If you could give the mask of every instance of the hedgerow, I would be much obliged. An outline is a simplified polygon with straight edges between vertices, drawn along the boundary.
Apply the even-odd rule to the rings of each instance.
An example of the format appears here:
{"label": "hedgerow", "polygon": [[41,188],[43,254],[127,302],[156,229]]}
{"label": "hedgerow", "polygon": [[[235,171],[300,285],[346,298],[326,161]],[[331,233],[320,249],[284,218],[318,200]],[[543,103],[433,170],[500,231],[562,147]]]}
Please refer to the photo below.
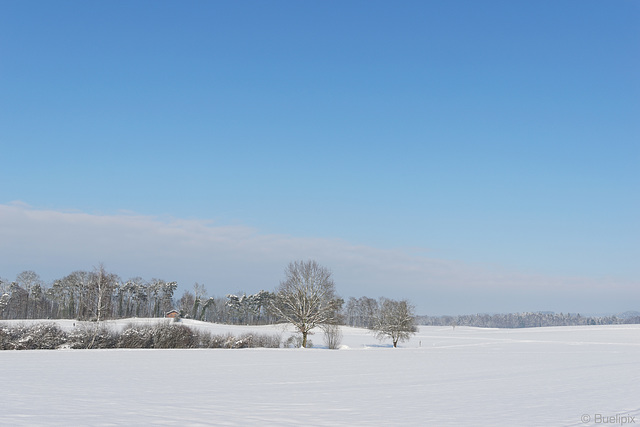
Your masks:
{"label": "hedgerow", "polygon": [[279,348],[282,344],[280,336],[246,333],[236,337],[232,334],[216,335],[190,328],[186,325],[169,322],[165,322],[152,325],[128,324],[120,333],[105,326],[97,323],[78,326],[68,333],[64,331],[55,323],[40,323],[29,325],[18,325],[12,326],[0,325],[0,350],[29,350],[66,348],[77,349],[112,349],[119,348],[142,349],[153,349],[224,348],[230,349],[249,348]]}

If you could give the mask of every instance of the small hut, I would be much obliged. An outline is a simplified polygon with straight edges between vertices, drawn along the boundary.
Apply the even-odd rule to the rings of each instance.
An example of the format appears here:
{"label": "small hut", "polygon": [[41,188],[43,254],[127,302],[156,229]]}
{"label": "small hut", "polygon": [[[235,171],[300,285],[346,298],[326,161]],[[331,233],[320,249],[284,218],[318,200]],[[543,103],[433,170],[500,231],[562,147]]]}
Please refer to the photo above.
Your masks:
{"label": "small hut", "polygon": [[174,309],[166,313],[165,317],[168,318],[175,319],[179,317],[180,315],[178,311]]}

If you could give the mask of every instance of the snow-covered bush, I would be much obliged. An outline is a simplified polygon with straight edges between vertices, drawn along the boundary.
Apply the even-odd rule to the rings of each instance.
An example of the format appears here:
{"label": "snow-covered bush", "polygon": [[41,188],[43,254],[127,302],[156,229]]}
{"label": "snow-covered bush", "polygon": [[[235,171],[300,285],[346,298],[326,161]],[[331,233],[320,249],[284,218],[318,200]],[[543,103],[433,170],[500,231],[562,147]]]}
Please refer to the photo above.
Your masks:
{"label": "snow-covered bush", "polygon": [[154,340],[154,327],[147,325],[142,325],[128,324],[119,336],[118,345],[119,348],[153,348]]}
{"label": "snow-covered bush", "polygon": [[239,340],[247,347],[242,347],[238,346],[237,348],[279,348],[281,344],[281,336],[274,334],[275,335],[253,334],[243,334]]}
{"label": "snow-covered bush", "polygon": [[233,348],[252,348],[254,347],[253,343],[254,339],[253,335],[249,333],[245,333],[236,339],[235,343]]}
{"label": "snow-covered bush", "polygon": [[233,338],[230,334],[222,335],[214,335],[209,332],[199,332],[199,348],[228,348],[227,345]]}
{"label": "snow-covered bush", "polygon": [[209,332],[199,331],[196,332],[196,337],[198,341],[198,343],[197,347],[200,348],[208,348],[209,343],[213,335]]}
{"label": "snow-covered bush", "polygon": [[236,341],[235,337],[229,333],[224,335],[213,335],[207,332],[202,334],[202,337],[200,346],[204,348],[233,348]]}
{"label": "snow-covered bush", "polygon": [[225,335],[213,335],[208,332],[201,332],[199,335],[201,348],[224,348],[228,349],[249,348],[279,348],[281,343],[281,339],[279,335],[267,335],[247,333],[237,337],[229,333]]}
{"label": "snow-covered bush", "polygon": [[155,326],[153,332],[153,348],[195,348],[198,346],[199,340],[198,336],[188,327],[182,324],[160,323]]}
{"label": "snow-covered bush", "polygon": [[[285,341],[284,346],[286,348],[299,348],[303,347],[303,339],[302,335],[292,335]],[[306,347],[307,348],[311,348],[313,347],[313,343],[311,340],[307,340]]]}
{"label": "snow-covered bush", "polygon": [[280,334],[274,334],[270,335],[261,335],[260,338],[260,345],[258,346],[265,348],[280,348],[282,344],[282,338]]}
{"label": "snow-covered bush", "polygon": [[0,350],[8,350],[10,345],[11,341],[8,328],[7,328],[0,326]]}
{"label": "snow-covered bush", "polygon": [[67,337],[65,333],[61,330],[59,326],[53,323],[41,323],[28,326],[22,325],[11,327],[4,327],[0,328],[0,349],[5,350],[24,350],[47,349],[55,349],[66,342]]}
{"label": "snow-covered bush", "polygon": [[95,324],[96,325],[81,326],[74,329],[69,335],[68,343],[71,349],[109,349],[116,348],[118,343],[118,334],[106,326]]}
{"label": "snow-covered bush", "polygon": [[5,350],[15,350],[18,342],[26,329],[24,326],[16,326],[12,327],[2,326],[0,329],[0,349]]}
{"label": "snow-covered bush", "polygon": [[27,349],[56,349],[67,341],[67,335],[56,323],[46,323],[42,324],[35,324],[28,328],[28,336],[23,338]]}
{"label": "snow-covered bush", "polygon": [[201,346],[200,342],[203,340],[200,334],[196,333],[188,327],[182,324],[177,324],[171,321],[169,321],[153,325],[144,325],[128,324],[119,336],[118,345],[119,348],[195,348]]}

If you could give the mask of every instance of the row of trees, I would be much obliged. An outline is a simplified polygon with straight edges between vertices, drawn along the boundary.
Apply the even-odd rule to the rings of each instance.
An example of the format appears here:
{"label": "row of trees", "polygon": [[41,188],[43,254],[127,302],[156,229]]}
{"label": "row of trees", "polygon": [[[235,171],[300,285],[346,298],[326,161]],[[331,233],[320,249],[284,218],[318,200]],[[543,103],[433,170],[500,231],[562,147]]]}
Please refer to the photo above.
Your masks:
{"label": "row of trees", "polygon": [[618,324],[640,324],[640,315],[631,315],[623,317],[615,316],[602,316],[598,317],[582,316],[580,314],[562,313],[534,312],[526,312],[524,313],[494,314],[483,314],[452,316],[441,316],[437,317],[427,316],[418,316],[416,320],[418,324],[429,326],[465,326],[480,327],[503,328],[515,328],[561,326],[605,325]]}
{"label": "row of trees", "polygon": [[344,300],[337,295],[331,271],[314,261],[294,261],[285,268],[285,278],[274,292],[262,291],[255,294],[228,294],[226,298],[208,297],[204,286],[196,283],[191,291],[187,290],[178,300],[173,297],[178,283],[156,279],[146,281],[138,277],[123,282],[117,275],[110,273],[101,265],[91,272],[77,271],[55,282],[48,288],[34,271],[20,273],[14,282],[0,280],[0,319],[68,318],[99,321],[112,318],[143,317],[162,317],[175,306],[183,317],[219,323],[242,324],[264,324],[287,322],[292,323],[301,336],[301,346],[307,347],[309,331],[321,327],[328,342],[336,343],[339,331],[338,325],[345,324],[372,329],[380,339],[390,338],[395,346],[416,331],[413,306],[406,301],[395,301],[383,298],[378,301],[365,297],[358,299],[350,298],[344,311]]}
{"label": "row of trees", "polygon": [[48,288],[34,271],[26,271],[19,274],[14,282],[0,281],[0,319],[72,318],[82,320],[103,320],[111,318],[138,317],[163,317],[164,313],[174,307],[174,294],[178,283],[155,279],[147,281],[137,277],[124,282],[116,275],[105,270],[104,266],[101,265],[92,271],[76,271],[56,281]]}
{"label": "row of trees", "polygon": [[275,323],[277,319],[269,309],[274,299],[274,293],[262,290],[255,294],[240,293],[239,295],[229,294],[225,298],[207,297],[203,286],[196,283],[193,293],[187,290],[177,302],[177,307],[182,317],[217,323],[254,325]]}
{"label": "row of trees", "polygon": [[81,320],[99,320],[134,317],[163,317],[168,310],[178,309],[182,317],[218,323],[241,324],[263,324],[272,323],[277,320],[266,308],[275,295],[271,292],[261,291],[254,295],[229,295],[225,298],[209,297],[204,285],[196,283],[192,290],[185,290],[182,296],[176,300],[174,295],[178,284],[174,281],[170,282],[160,279],[145,280],[138,276],[125,281],[116,275],[106,271],[102,265],[91,271],[76,271],[60,279],[56,280],[48,287],[34,271],[26,271],[19,274],[14,282],[0,279],[0,319],[52,319],[69,318]]}

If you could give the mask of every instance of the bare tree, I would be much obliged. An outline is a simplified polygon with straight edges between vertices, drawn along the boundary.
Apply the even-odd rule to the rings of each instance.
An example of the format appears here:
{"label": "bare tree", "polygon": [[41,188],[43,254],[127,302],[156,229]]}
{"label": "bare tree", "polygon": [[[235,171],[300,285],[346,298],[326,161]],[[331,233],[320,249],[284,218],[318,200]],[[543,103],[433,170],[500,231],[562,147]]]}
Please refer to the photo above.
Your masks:
{"label": "bare tree", "polygon": [[117,290],[119,281],[117,275],[107,272],[102,262],[94,271],[90,283],[94,308],[93,310],[97,323],[111,316],[112,312],[113,295]]}
{"label": "bare tree", "polygon": [[194,303],[192,307],[192,312],[191,316],[193,319],[200,320],[202,316],[199,316],[199,308],[203,303],[203,299],[206,299],[207,295],[207,291],[204,284],[199,284],[196,282],[193,287],[194,291]]}
{"label": "bare tree", "polygon": [[340,325],[336,324],[327,324],[322,326],[322,329],[324,333],[324,339],[326,344],[329,349],[338,349],[342,341],[343,334]]}
{"label": "bare tree", "polygon": [[91,287],[90,285],[92,274],[86,271],[75,271],[62,279],[63,285],[66,288],[70,294],[70,301],[69,312],[72,313],[70,317],[85,320],[91,317],[93,306],[91,303]]}
{"label": "bare tree", "polygon": [[5,312],[4,314],[5,309],[9,306],[10,302],[10,296],[7,292],[0,291],[0,318],[4,318]]}
{"label": "bare tree", "polygon": [[406,300],[397,301],[381,297],[378,315],[374,323],[373,329],[378,339],[382,340],[386,338],[391,338],[394,348],[397,347],[397,343],[408,340],[417,330],[415,323],[414,307]]}
{"label": "bare tree", "polygon": [[291,262],[285,270],[285,279],[276,290],[276,296],[271,307],[274,313],[294,325],[302,335],[302,347],[307,347],[307,336],[310,330],[320,325],[337,323],[343,300],[337,297],[330,270],[311,260],[306,262],[302,261]]}
{"label": "bare tree", "polygon": [[23,311],[21,317],[25,319],[32,318],[35,310],[36,312],[36,302],[41,292],[42,281],[36,272],[28,270],[17,275],[16,282],[18,286],[22,288],[25,292],[21,293],[23,297],[21,303]]}
{"label": "bare tree", "polygon": [[180,313],[181,317],[189,317],[189,314],[194,306],[195,302],[195,297],[193,293],[187,290],[185,290],[182,296],[177,302],[177,306]]}

